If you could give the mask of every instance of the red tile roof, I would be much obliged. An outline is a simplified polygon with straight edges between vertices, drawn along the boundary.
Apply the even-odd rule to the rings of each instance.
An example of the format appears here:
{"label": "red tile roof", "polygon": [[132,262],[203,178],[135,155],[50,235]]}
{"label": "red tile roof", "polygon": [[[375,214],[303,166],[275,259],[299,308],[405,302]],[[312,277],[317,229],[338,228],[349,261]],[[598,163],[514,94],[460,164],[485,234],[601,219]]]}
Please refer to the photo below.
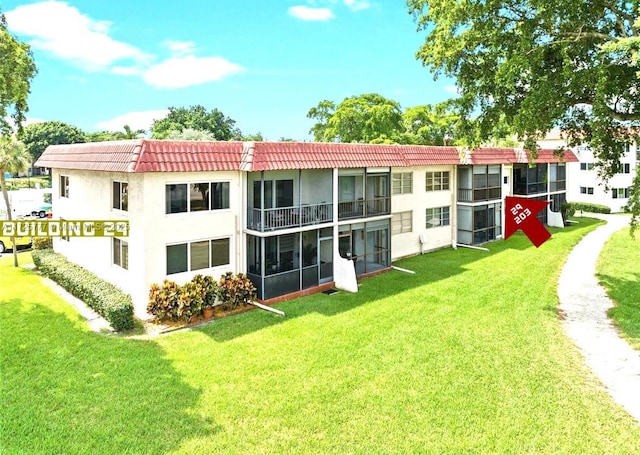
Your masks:
{"label": "red tile roof", "polygon": [[287,142],[256,142],[247,144],[246,150],[251,155],[251,167],[253,171],[293,169],[316,169],[390,166],[405,167],[407,163],[402,152],[402,146],[379,144],[339,143]]}
{"label": "red tile roof", "polygon": [[[526,163],[529,159],[523,151],[505,148],[479,148],[470,153],[460,152],[456,147],[373,144],[316,143],[308,142],[275,142],[173,141],[140,139],[136,140],[49,146],[36,163],[37,166],[55,168],[118,172],[187,172],[235,170],[252,171],[296,169],[321,169],[371,167],[401,167],[431,165]],[[539,150],[538,158],[533,162],[559,162],[559,158],[553,155],[553,150]],[[578,161],[573,153],[566,150],[563,161]]]}

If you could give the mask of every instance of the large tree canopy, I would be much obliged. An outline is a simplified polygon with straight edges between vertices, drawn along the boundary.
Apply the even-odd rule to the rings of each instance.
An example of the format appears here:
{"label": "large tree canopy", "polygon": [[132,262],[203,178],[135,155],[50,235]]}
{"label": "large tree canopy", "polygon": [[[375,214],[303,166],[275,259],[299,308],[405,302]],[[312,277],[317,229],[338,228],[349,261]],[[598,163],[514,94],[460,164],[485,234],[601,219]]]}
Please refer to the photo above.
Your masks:
{"label": "large tree canopy", "polygon": [[321,101],[317,107],[311,109],[307,116],[319,121],[311,130],[316,141],[327,142],[362,142],[366,143],[378,141],[384,138],[393,138],[402,128],[402,113],[400,105],[395,101],[387,99],[377,94],[363,94],[363,95],[348,97],[335,107],[332,101]]}
{"label": "large tree canopy", "polygon": [[441,145],[453,143],[454,125],[460,118],[443,105],[436,106],[424,105],[408,108],[403,112],[399,103],[377,94],[364,94],[347,98],[336,106],[333,101],[325,100],[309,110],[307,117],[317,120],[310,131],[316,141],[323,142],[393,143],[410,144]]}
{"label": "large tree canopy", "polygon": [[37,160],[44,151],[50,145],[59,144],[86,143],[86,136],[84,132],[77,127],[58,121],[48,121],[46,122],[36,123],[28,125],[19,133],[18,137],[26,146],[34,161]]}
{"label": "large tree canopy", "polygon": [[[606,180],[618,170],[620,157],[629,141],[637,140],[640,129],[640,85],[638,53],[640,49],[640,0],[517,0],[497,1],[475,0],[407,0],[409,11],[415,15],[419,29],[428,33],[416,56],[437,76],[446,75],[456,79],[461,96],[456,100],[458,111],[465,120],[457,134],[466,138],[470,145],[487,140],[497,124],[501,123],[524,142],[527,149],[534,150],[536,141],[552,128],[561,127],[571,145],[588,142],[599,162],[600,175]],[[640,207],[633,208],[634,224],[640,212]]]}
{"label": "large tree canopy", "polygon": [[30,84],[37,71],[30,48],[27,44],[20,42],[8,32],[5,18],[0,8],[0,134],[9,135],[12,131],[12,127],[7,120],[7,115],[11,112],[10,116],[18,130],[21,129],[21,124],[25,120],[24,113],[28,111],[27,100],[30,89]]}
{"label": "large tree canopy", "polygon": [[159,139],[165,139],[172,131],[181,132],[186,129],[205,131],[210,132],[216,140],[226,141],[231,140],[238,140],[242,137],[241,132],[235,125],[236,121],[226,116],[216,108],[208,112],[202,105],[196,105],[188,108],[180,107],[181,108],[169,107],[169,113],[165,118],[154,121],[151,129],[153,137]]}

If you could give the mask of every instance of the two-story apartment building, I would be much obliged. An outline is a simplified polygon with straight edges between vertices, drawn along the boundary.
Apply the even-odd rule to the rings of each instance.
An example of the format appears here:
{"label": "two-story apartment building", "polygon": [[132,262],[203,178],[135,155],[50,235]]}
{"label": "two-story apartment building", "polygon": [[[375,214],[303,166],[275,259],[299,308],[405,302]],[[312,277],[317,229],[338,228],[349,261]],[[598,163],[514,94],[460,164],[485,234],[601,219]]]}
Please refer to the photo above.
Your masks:
{"label": "two-story apartment building", "polygon": [[[131,294],[139,317],[145,315],[149,286],[166,278],[183,284],[199,273],[219,276],[228,271],[246,273],[257,287],[260,300],[270,301],[323,289],[348,279],[388,270],[395,259],[456,244],[480,244],[501,237],[503,224],[502,201],[505,195],[517,194],[550,200],[557,205],[563,198],[564,164],[550,153],[542,153],[531,168],[525,155],[512,149],[480,149],[466,155],[454,147],[440,147],[330,143],[157,141],[142,140],[50,146],[36,164],[52,169],[54,215],[58,218],[72,220],[129,220],[130,236],[118,238],[54,238],[54,249]],[[565,160],[576,160],[569,152]]]}

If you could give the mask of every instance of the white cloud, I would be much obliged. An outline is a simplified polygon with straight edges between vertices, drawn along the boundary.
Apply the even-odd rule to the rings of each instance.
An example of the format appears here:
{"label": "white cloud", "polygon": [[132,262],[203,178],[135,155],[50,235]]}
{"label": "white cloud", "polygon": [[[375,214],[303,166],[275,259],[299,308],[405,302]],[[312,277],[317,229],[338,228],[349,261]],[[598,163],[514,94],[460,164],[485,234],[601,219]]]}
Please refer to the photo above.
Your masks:
{"label": "white cloud", "polygon": [[128,125],[133,130],[143,129],[148,132],[149,131],[154,120],[158,120],[166,117],[169,112],[166,108],[161,110],[150,110],[146,111],[130,112],[105,121],[100,122],[95,125],[99,130],[118,131],[123,130],[124,125]]}
{"label": "white cloud", "polygon": [[163,43],[172,55],[168,59],[156,63],[161,59],[155,55],[148,54],[130,44],[113,39],[109,35],[110,23],[106,21],[97,21],[83,14],[77,9],[61,1],[49,0],[43,2],[20,6],[5,14],[10,29],[14,32],[34,37],[29,43],[36,49],[44,50],[61,59],[69,61],[88,71],[101,71],[123,76],[139,76],[147,83],[155,87],[164,88],[180,88],[220,80],[227,76],[245,70],[242,66],[220,57],[212,56],[198,57],[194,55],[196,44],[190,41],[167,40]]}
{"label": "white cloud", "polygon": [[179,88],[220,80],[229,75],[244,71],[243,67],[220,57],[205,57],[185,56],[187,57],[172,58],[153,66],[144,72],[143,77],[144,81],[153,86],[160,88]]}
{"label": "white cloud", "polygon": [[138,64],[150,61],[153,57],[131,45],[114,39],[108,35],[110,23],[105,21],[96,21],[81,13],[74,7],[70,6],[63,2],[50,0],[43,2],[20,6],[5,14],[9,28],[14,32],[34,37],[28,43],[35,48],[47,51],[60,58],[71,61],[88,71],[98,71],[106,69],[115,62],[125,60],[134,64]]}
{"label": "white cloud", "polygon": [[195,52],[195,43],[190,41],[186,41],[166,40],[163,44],[171,51],[174,56],[178,56],[191,55]]}
{"label": "white cloud", "polygon": [[370,8],[371,7],[371,3],[365,0],[344,0],[344,4],[354,12]]}
{"label": "white cloud", "polygon": [[324,21],[332,19],[335,17],[333,13],[330,8],[315,8],[301,5],[297,6],[290,7],[288,11],[290,15],[299,19],[307,21]]}

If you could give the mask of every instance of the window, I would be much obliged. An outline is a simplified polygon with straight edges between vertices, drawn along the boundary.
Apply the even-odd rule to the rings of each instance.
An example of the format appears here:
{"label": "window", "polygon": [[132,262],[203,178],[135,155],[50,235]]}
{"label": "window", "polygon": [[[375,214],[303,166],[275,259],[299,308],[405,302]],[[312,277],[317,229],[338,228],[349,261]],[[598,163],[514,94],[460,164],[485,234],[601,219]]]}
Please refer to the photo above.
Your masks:
{"label": "window", "polygon": [[412,232],[412,211],[406,211],[393,214],[391,223],[392,225],[392,235],[396,235],[396,234]]}
{"label": "window", "polygon": [[394,173],[392,176],[392,194],[407,194],[412,193],[412,172],[406,173]]}
{"label": "window", "polygon": [[120,182],[114,181],[112,188],[112,200],[113,198],[112,207],[115,209],[126,211],[128,210],[128,183],[124,182]]}
{"label": "window", "polygon": [[117,265],[125,269],[128,269],[128,242],[114,237],[112,240],[113,260],[113,264]]}
{"label": "window", "polygon": [[426,191],[430,191],[449,190],[449,171],[437,171],[435,172],[426,172]]}
{"label": "window", "polygon": [[171,274],[204,269],[219,266],[230,264],[230,238],[223,238],[221,239],[212,239],[172,245],[167,245],[166,249],[167,265],[167,275]]}
{"label": "window", "polygon": [[580,163],[580,170],[586,170],[588,171],[593,170],[594,166],[594,163]]}
{"label": "window", "polygon": [[612,198],[615,199],[621,198],[620,199],[629,197],[629,188],[613,188],[612,191]]}
{"label": "window", "polygon": [[592,187],[580,187],[580,193],[582,194],[586,194],[593,195],[594,193],[594,188]]}
{"label": "window", "polygon": [[623,163],[622,166],[622,173],[627,174],[631,173],[630,172],[630,163]]}
{"label": "window", "polygon": [[[70,241],[70,237],[68,235],[62,234],[61,235],[61,240],[69,242]],[[60,217],[60,221],[65,221],[65,219],[61,218]],[[62,231],[65,232],[67,231]]]}
{"label": "window", "polygon": [[426,210],[426,228],[432,228],[440,226],[445,226],[450,224],[450,207],[440,207],[438,208],[430,208]]}
{"label": "window", "polygon": [[69,198],[69,177],[67,176],[60,176],[60,197]]}
{"label": "window", "polygon": [[229,197],[229,182],[200,182],[202,183],[178,184],[169,184],[165,186],[166,200],[166,214],[226,209],[230,208]]}

